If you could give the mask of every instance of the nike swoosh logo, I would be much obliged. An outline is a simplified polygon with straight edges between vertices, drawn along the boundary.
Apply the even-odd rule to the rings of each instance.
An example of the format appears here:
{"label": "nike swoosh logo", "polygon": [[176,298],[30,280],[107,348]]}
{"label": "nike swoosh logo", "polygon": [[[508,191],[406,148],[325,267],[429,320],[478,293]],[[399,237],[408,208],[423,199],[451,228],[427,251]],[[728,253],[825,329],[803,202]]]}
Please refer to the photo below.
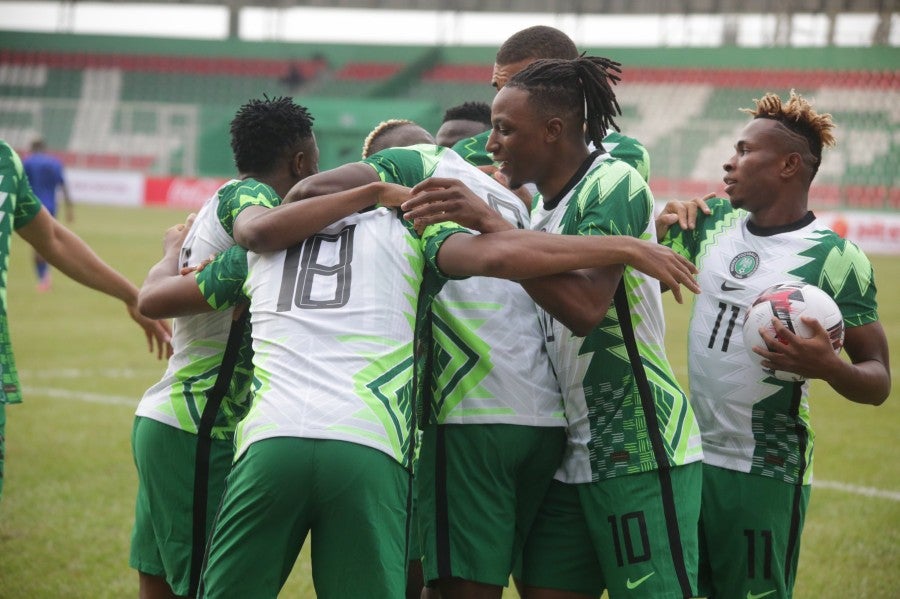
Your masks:
{"label": "nike swoosh logo", "polygon": [[742,286],[731,286],[726,282],[723,281],[721,285],[721,290],[724,291],[733,291],[742,290],[745,288]]}
{"label": "nike swoosh logo", "polygon": [[767,596],[775,593],[775,590],[770,590],[770,591],[758,594],[754,594],[749,590],[746,596],[746,599],[760,599]]}
{"label": "nike swoosh logo", "polygon": [[648,579],[655,574],[655,571],[643,576],[643,577],[632,582],[629,577],[626,581],[626,588],[629,590],[635,589]]}

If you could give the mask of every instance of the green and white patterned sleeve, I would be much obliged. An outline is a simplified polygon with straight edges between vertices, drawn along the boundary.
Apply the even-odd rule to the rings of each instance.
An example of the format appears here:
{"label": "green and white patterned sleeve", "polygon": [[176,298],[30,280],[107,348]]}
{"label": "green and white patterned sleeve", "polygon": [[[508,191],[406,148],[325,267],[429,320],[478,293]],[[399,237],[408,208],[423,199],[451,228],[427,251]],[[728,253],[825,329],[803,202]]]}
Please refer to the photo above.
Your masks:
{"label": "green and white patterned sleeve", "polygon": [[249,206],[261,206],[267,208],[272,208],[281,204],[282,200],[271,186],[252,179],[246,179],[220,190],[220,194],[217,215],[224,229],[233,237],[233,228],[234,222],[238,215]]}
{"label": "green and white patterned sleeve", "polygon": [[248,274],[247,250],[239,246],[233,246],[220,254],[202,270],[196,274],[196,279],[200,292],[206,299],[210,306],[216,310],[223,310],[242,303],[249,303],[249,298],[244,291],[244,284]]}

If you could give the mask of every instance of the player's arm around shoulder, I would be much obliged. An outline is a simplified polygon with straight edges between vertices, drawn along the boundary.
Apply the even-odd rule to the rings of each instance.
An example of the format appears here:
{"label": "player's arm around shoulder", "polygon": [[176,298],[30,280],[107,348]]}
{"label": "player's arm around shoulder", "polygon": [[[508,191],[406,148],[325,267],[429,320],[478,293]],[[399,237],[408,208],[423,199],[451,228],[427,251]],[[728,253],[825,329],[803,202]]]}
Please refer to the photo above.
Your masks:
{"label": "player's arm around shoulder", "polygon": [[513,229],[475,236],[455,235],[446,240],[438,255],[439,267],[450,275],[483,275],[518,280],[536,301],[578,335],[585,336],[604,318],[626,264],[663,281],[675,290],[677,299],[681,301],[681,284],[694,292],[700,291],[693,277],[695,269],[686,259],[655,243],[628,236],[589,236],[549,234],[543,232]]}
{"label": "player's arm around shoulder", "polygon": [[141,314],[150,318],[170,318],[212,310],[201,293],[196,282],[193,269],[182,272],[179,263],[180,250],[196,215],[191,214],[185,223],[172,226],[165,233],[163,243],[163,256],[149,271],[139,292],[138,305]]}
{"label": "player's arm around shoulder", "polygon": [[234,219],[234,238],[239,245],[258,253],[284,250],[319,232],[323,228],[344,217],[375,204],[378,200],[376,184],[381,183],[376,171],[367,165],[360,163],[353,163],[308,177],[293,187],[281,205],[270,209],[252,205],[245,209]]}
{"label": "player's arm around shoulder", "polygon": [[667,245],[671,245],[672,239],[682,231],[693,231],[697,228],[698,214],[709,216],[712,212],[709,202],[715,198],[716,193],[710,193],[700,198],[695,198],[686,201],[674,200],[667,202],[655,219],[656,235],[658,241]]}

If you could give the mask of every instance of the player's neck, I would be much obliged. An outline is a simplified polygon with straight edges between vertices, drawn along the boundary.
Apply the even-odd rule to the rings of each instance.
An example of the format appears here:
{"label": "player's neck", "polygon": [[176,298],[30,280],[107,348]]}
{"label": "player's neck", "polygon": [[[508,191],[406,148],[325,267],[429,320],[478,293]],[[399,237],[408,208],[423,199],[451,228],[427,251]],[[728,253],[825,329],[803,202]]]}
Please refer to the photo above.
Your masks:
{"label": "player's neck", "polygon": [[545,200],[545,206],[549,207],[549,203],[555,205],[568,190],[581,179],[593,160],[594,153],[590,152],[585,144],[584,148],[579,147],[568,153],[562,152],[558,154],[553,167],[547,170],[547,176],[541,181],[536,183],[538,189]]}
{"label": "player's neck", "polygon": [[798,201],[778,203],[774,203],[764,208],[756,210],[751,213],[750,220],[754,226],[764,229],[778,228],[788,226],[799,221],[805,217],[809,213],[808,205],[805,196],[802,201]]}

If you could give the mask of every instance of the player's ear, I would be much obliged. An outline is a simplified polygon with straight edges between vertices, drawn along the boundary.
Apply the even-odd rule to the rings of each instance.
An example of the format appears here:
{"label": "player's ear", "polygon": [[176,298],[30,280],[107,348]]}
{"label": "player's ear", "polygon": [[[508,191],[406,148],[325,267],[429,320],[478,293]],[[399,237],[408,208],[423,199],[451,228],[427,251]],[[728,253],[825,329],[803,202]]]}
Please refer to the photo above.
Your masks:
{"label": "player's ear", "polygon": [[781,174],[783,178],[790,178],[796,175],[803,166],[803,160],[799,153],[793,152],[786,155],[782,163]]}
{"label": "player's ear", "polygon": [[555,142],[559,140],[562,134],[564,127],[562,119],[554,117],[547,120],[545,124],[545,139],[549,142]]}
{"label": "player's ear", "polygon": [[299,151],[292,156],[291,163],[291,173],[295,178],[300,178],[304,172],[304,160],[306,156],[305,152]]}

